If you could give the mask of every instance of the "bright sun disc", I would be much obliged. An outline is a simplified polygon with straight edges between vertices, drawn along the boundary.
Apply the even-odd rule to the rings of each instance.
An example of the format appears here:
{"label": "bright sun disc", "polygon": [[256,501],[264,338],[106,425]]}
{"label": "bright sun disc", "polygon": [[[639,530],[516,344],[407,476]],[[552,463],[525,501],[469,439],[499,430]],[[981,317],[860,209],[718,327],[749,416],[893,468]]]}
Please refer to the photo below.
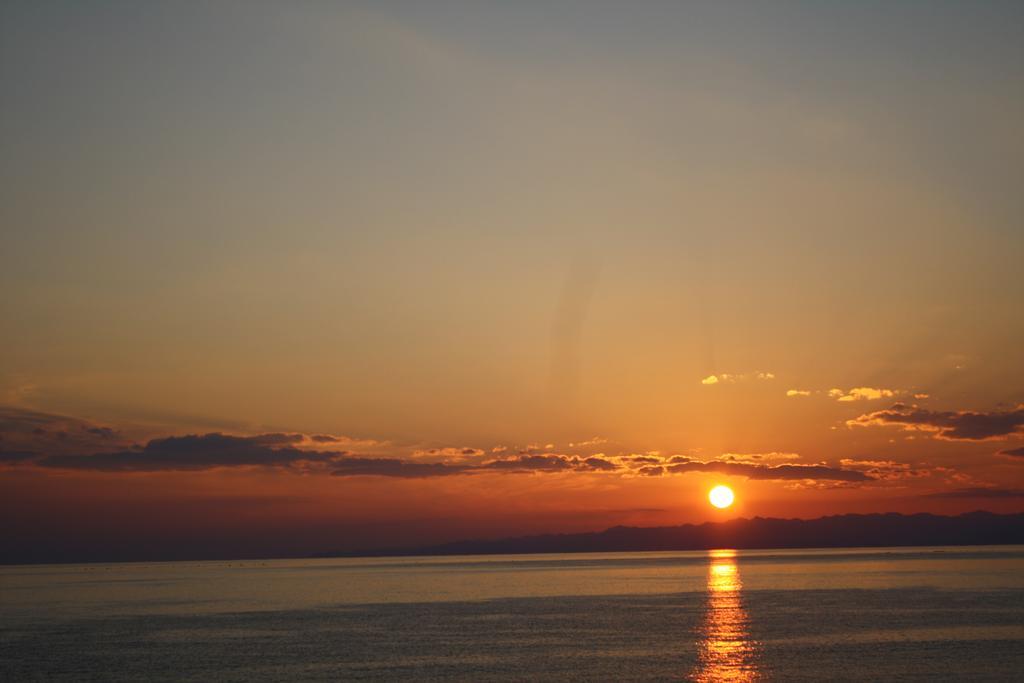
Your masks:
{"label": "bright sun disc", "polygon": [[734,493],[728,486],[720,485],[711,489],[708,495],[709,500],[714,507],[721,508],[725,508],[730,506],[734,500]]}

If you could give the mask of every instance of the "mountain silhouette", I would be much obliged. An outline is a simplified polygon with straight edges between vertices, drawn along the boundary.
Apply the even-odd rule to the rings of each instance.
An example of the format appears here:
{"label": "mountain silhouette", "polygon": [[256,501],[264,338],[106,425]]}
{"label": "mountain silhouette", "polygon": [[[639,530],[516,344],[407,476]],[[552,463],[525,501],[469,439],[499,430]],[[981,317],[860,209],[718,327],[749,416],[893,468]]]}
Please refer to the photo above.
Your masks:
{"label": "mountain silhouette", "polygon": [[467,540],[419,547],[369,551],[322,553],[320,557],[506,554],[698,550],[720,548],[754,549],[761,548],[832,548],[836,547],[974,545],[1024,544],[1024,513],[1004,514],[977,511],[956,516],[942,516],[925,513],[908,515],[897,513],[869,514],[847,514],[814,519],[740,518],[728,521],[660,527],[638,527],[616,526],[600,532],[537,535],[493,540]]}

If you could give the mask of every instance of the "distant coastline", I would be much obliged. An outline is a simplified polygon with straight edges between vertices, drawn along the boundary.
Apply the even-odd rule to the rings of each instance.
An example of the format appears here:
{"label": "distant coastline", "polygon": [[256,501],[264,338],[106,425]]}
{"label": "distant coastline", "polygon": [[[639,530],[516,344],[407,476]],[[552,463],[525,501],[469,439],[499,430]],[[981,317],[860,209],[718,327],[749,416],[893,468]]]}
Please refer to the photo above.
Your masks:
{"label": "distant coastline", "polygon": [[315,557],[355,557],[615,552],[707,550],[716,548],[759,549],[978,545],[1009,545],[1024,544],[1024,513],[1005,514],[978,511],[954,516],[944,516],[925,513],[906,515],[899,513],[849,514],[822,517],[816,519],[740,518],[728,521],[661,527],[636,527],[616,526],[600,532],[537,535],[491,540],[468,540],[409,548],[318,553]]}
{"label": "distant coastline", "polygon": [[278,559],[436,556],[612,552],[684,551],[722,548],[745,549],[774,549],[1013,545],[1024,545],[1024,512],[1005,514],[977,511],[954,516],[946,516],[924,513],[906,515],[899,513],[845,514],[811,519],[739,518],[728,521],[658,527],[634,527],[618,526],[596,532],[534,535],[496,539],[476,539],[418,546],[278,554],[245,554],[187,553],[156,556],[141,548],[134,553],[129,545],[116,554],[41,553],[25,556],[0,552],[0,566],[183,562],[243,562]]}

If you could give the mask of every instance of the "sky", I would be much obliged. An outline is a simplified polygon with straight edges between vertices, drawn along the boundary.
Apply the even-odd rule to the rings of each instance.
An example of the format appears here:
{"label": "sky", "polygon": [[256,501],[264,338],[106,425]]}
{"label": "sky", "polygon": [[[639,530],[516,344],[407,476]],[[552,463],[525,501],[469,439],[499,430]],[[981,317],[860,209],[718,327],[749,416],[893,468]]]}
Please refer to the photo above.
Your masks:
{"label": "sky", "polygon": [[[1024,192],[1024,4],[936,2],[516,3],[5,2],[0,9],[0,507],[5,560],[289,555],[629,525],[668,525],[745,516],[813,517],[850,512],[1019,512],[1024,506]],[[734,487],[738,502],[726,512],[709,507],[705,491],[719,482]]]}

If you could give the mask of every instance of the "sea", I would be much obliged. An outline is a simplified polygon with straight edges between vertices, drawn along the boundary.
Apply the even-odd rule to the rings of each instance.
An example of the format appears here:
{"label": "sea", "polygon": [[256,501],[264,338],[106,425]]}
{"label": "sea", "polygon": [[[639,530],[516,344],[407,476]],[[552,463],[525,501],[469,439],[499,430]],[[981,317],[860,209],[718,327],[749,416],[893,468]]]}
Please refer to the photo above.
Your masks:
{"label": "sea", "polygon": [[1024,681],[1024,546],[768,550],[334,559],[309,559],[14,566],[0,567],[0,679],[7,681],[60,680],[163,681],[432,680],[489,681],[758,681]]}

